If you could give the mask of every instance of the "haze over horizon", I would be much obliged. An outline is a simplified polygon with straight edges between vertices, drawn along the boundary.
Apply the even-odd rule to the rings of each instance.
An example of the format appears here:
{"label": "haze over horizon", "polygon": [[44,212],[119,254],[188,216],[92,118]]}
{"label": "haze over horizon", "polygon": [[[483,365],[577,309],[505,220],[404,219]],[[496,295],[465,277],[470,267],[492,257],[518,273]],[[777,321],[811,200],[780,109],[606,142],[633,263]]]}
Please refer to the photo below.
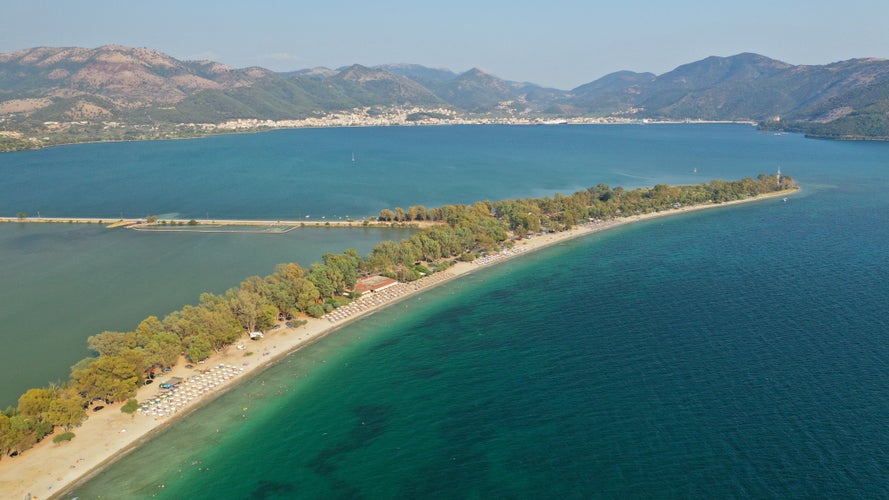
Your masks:
{"label": "haze over horizon", "polygon": [[408,63],[447,68],[459,73],[476,66],[502,78],[568,90],[621,69],[662,74],[678,66],[708,57],[754,52],[792,64],[823,64],[852,58],[887,57],[884,47],[889,47],[889,32],[883,28],[889,13],[889,5],[880,0],[849,0],[840,7],[834,2],[811,0],[802,7],[758,0],[729,5],[682,0],[666,3],[592,5],[578,0],[555,0],[545,6],[527,0],[479,2],[456,0],[445,6],[410,3],[404,0],[385,0],[371,4],[348,0],[304,7],[280,0],[264,1],[261,8],[230,1],[175,3],[169,0],[135,4],[90,0],[75,3],[52,0],[39,0],[6,6],[0,21],[0,52],[10,52],[38,46],[91,48],[115,44],[156,49],[182,60],[208,59],[236,67],[259,66],[281,72],[322,66],[334,68],[358,63],[369,66],[394,63]]}

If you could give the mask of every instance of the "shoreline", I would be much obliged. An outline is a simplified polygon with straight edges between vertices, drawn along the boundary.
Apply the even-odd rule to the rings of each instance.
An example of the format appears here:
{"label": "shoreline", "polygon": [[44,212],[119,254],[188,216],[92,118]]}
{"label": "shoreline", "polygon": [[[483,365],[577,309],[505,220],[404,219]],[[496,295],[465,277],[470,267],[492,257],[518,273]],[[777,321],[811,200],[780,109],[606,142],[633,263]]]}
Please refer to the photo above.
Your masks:
{"label": "shoreline", "polygon": [[[0,151],[0,154],[33,151],[57,147],[72,146],[84,144],[122,143],[156,141],[170,141],[202,139],[218,136],[250,134],[257,134],[281,130],[325,129],[390,127],[434,127],[491,125],[516,126],[612,125],[657,125],[661,124],[672,125],[695,124],[736,124],[758,126],[759,122],[751,120],[673,120],[633,119],[627,118],[611,121],[606,117],[575,117],[564,119],[567,123],[547,123],[543,121],[529,121],[502,119],[470,119],[452,122],[436,123],[392,123],[305,125],[286,126],[282,125],[226,128],[216,128],[212,132],[178,137],[149,137],[129,139],[90,139],[79,141],[42,144],[33,147]],[[213,126],[218,127],[228,122],[223,122]]]}
{"label": "shoreline", "polygon": [[[242,344],[249,345],[252,356],[232,345],[213,355],[205,364],[187,370],[183,361],[160,379],[198,377],[199,369],[225,365],[236,369],[237,373],[203,395],[187,402],[174,413],[160,417],[137,413],[131,415],[120,412],[121,403],[110,404],[100,413],[90,412],[90,418],[74,430],[76,437],[69,443],[52,444],[51,435],[18,457],[4,457],[0,462],[0,489],[13,498],[57,498],[94,477],[103,470],[179,420],[224,394],[242,380],[255,376],[285,357],[359,319],[441,284],[446,283],[482,268],[562,242],[636,222],[708,209],[785,197],[798,193],[798,188],[725,203],[698,205],[598,222],[591,222],[560,233],[550,233],[518,241],[513,249],[471,262],[459,262],[448,269],[413,282],[400,284],[400,291],[388,299],[368,306],[341,319],[323,318],[309,319],[307,324],[296,328],[283,328],[272,330],[262,339],[256,341],[242,340]],[[135,397],[143,404],[159,391],[158,385],[142,386]]]}

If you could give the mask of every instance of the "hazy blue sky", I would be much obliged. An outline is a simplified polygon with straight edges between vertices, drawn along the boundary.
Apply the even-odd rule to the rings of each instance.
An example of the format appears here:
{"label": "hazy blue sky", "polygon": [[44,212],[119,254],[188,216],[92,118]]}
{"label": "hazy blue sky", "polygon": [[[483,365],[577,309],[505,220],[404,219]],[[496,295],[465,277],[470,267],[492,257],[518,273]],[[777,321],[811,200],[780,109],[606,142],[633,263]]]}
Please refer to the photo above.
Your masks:
{"label": "hazy blue sky", "polygon": [[602,3],[595,0],[446,0],[431,2],[420,0],[319,0],[310,3],[298,0],[246,1],[156,0],[137,2],[124,0],[9,0],[0,10],[0,53],[38,46],[67,46],[94,47],[110,44],[155,48],[180,59],[212,59],[235,67],[262,66],[279,72],[318,66],[336,67],[357,63],[367,65],[406,62],[463,71],[475,66],[507,79],[569,89],[617,70],[651,71],[657,74],[711,55],[725,56],[751,51],[794,64],[820,64],[857,57],[889,57],[889,0],[728,0],[631,0]]}

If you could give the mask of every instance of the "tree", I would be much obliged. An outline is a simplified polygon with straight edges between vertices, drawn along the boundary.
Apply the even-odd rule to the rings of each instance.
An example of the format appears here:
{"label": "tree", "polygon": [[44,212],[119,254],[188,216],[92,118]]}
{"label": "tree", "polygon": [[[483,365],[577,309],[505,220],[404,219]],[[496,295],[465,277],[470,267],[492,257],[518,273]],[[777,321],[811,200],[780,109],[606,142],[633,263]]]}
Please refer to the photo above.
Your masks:
{"label": "tree", "polygon": [[317,303],[313,303],[307,308],[306,313],[315,318],[321,318],[325,313],[324,309],[321,305]]}
{"label": "tree", "polygon": [[366,264],[361,256],[355,248],[349,248],[344,251],[342,255],[349,260],[352,264],[354,268],[360,272],[366,267]]}
{"label": "tree", "polygon": [[343,279],[340,273],[334,268],[322,263],[316,262],[310,267],[307,279],[313,283],[317,289],[321,297],[332,297],[342,283]]}
{"label": "tree", "polygon": [[150,338],[143,349],[146,363],[150,367],[170,367],[176,364],[182,349],[182,344],[180,338],[172,332],[162,331]]}
{"label": "tree", "polygon": [[44,414],[48,411],[53,400],[57,399],[57,393],[55,389],[49,388],[32,388],[21,395],[18,401],[18,408],[19,414],[28,419],[39,421],[43,419]]}
{"label": "tree", "polygon": [[257,320],[261,312],[262,308],[266,303],[258,293],[242,289],[230,289],[226,295],[229,299],[229,306],[234,316],[243,328],[248,332],[252,332],[256,330]]}
{"label": "tree", "polygon": [[137,327],[134,333],[134,344],[140,346],[145,346],[154,338],[165,331],[164,325],[157,317],[152,315],[143,320]]}
{"label": "tree", "polygon": [[384,241],[373,247],[371,254],[367,260],[370,267],[378,270],[387,269],[393,266],[397,263],[401,262],[401,249],[398,243],[391,241]]}
{"label": "tree", "polygon": [[135,413],[139,409],[139,404],[137,400],[131,397],[121,408],[121,412],[131,414]]}
{"label": "tree", "polygon": [[328,270],[331,280],[335,280],[334,286],[337,293],[343,293],[346,289],[350,289],[354,287],[358,277],[360,269],[363,264],[363,259],[360,258],[356,251],[352,250],[351,253],[337,254],[327,253],[322,256],[324,264],[328,266]]}
{"label": "tree", "polygon": [[165,329],[177,335],[181,340],[183,346],[188,350],[192,337],[203,336],[210,342],[211,349],[218,349],[229,343],[234,342],[244,331],[242,326],[232,310],[232,300],[239,293],[239,289],[230,289],[224,297],[208,293],[201,294],[199,306],[185,306],[182,310],[172,313],[165,318],[163,322]]}
{"label": "tree", "polygon": [[306,271],[302,267],[295,263],[289,263],[285,264],[276,265],[275,272],[269,277],[271,282],[294,282],[301,278],[305,277]]}
{"label": "tree", "polygon": [[101,356],[87,368],[73,373],[73,383],[78,392],[85,394],[88,399],[101,398],[107,401],[118,401],[133,396],[142,379],[142,373],[139,368],[133,361],[122,356]]}
{"label": "tree", "polygon": [[49,409],[45,414],[46,420],[55,426],[63,427],[66,430],[81,425],[87,417],[82,398],[76,397],[59,397],[51,402]]}
{"label": "tree", "polygon": [[106,331],[99,334],[88,337],[87,342],[89,348],[101,356],[115,356],[124,350],[136,347],[136,336],[131,333],[127,333]]}
{"label": "tree", "polygon": [[38,439],[36,432],[27,420],[22,415],[15,415],[8,418],[9,426],[3,445],[6,449],[7,453],[14,451],[24,451],[31,448],[37,443]]}
{"label": "tree", "polygon": [[205,327],[212,337],[214,344],[214,348],[218,349],[225,345],[233,342],[237,340],[243,332],[240,324],[237,318],[233,313],[228,302],[225,297],[207,293],[200,295],[200,304],[199,308]]}
{"label": "tree", "polygon": [[254,293],[262,297],[266,297],[270,294],[269,285],[269,281],[256,276],[252,276],[245,279],[240,285],[240,289],[246,291]]}
{"label": "tree", "polygon": [[383,221],[388,221],[390,222],[395,219],[395,215],[391,210],[387,209],[382,209],[379,215],[378,220]]}
{"label": "tree", "polygon": [[196,362],[205,360],[212,354],[213,350],[211,341],[208,339],[206,334],[190,337],[187,343],[186,350],[186,354],[189,359]]}
{"label": "tree", "polygon": [[275,282],[270,284],[269,296],[267,298],[281,314],[292,315],[297,307],[294,287],[294,283],[286,281]]}
{"label": "tree", "polygon": [[11,450],[12,440],[10,425],[10,417],[4,413],[0,413],[0,455],[5,455]]}
{"label": "tree", "polygon": [[266,304],[261,307],[256,319],[256,323],[255,328],[260,331],[269,330],[276,322],[279,310],[274,305]]}
{"label": "tree", "polygon": [[299,310],[307,312],[309,307],[317,302],[321,295],[314,283],[307,279],[303,279],[295,284],[296,292],[296,303]]}
{"label": "tree", "polygon": [[280,264],[276,267],[275,272],[266,278],[268,285],[267,300],[278,308],[279,312],[290,315],[298,311],[303,311],[318,298],[318,292],[314,284],[305,278],[306,270],[294,263]]}
{"label": "tree", "polygon": [[396,207],[395,210],[395,220],[399,222],[402,222],[407,220],[407,214],[404,209],[400,207]]}
{"label": "tree", "polygon": [[415,248],[417,248],[421,255],[421,259],[431,262],[442,257],[441,248],[440,244],[426,232],[420,232],[411,236],[410,240],[414,243]]}
{"label": "tree", "polygon": [[408,210],[408,214],[409,220],[414,221],[421,221],[426,220],[427,216],[427,211],[425,206],[420,205],[418,206],[410,206]]}
{"label": "tree", "polygon": [[83,359],[82,359],[73,365],[70,369],[70,373],[72,374],[76,371],[82,370],[88,368],[88,366],[94,362],[99,358],[95,357],[88,357]]}

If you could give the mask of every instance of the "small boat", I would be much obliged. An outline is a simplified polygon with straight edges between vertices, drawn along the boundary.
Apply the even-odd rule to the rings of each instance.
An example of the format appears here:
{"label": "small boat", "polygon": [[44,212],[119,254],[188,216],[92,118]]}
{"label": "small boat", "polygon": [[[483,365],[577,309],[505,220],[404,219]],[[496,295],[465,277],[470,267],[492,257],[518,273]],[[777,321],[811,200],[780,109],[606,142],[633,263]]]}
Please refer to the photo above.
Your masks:
{"label": "small boat", "polygon": [[353,151],[351,161],[354,162],[356,161],[355,153]]}

